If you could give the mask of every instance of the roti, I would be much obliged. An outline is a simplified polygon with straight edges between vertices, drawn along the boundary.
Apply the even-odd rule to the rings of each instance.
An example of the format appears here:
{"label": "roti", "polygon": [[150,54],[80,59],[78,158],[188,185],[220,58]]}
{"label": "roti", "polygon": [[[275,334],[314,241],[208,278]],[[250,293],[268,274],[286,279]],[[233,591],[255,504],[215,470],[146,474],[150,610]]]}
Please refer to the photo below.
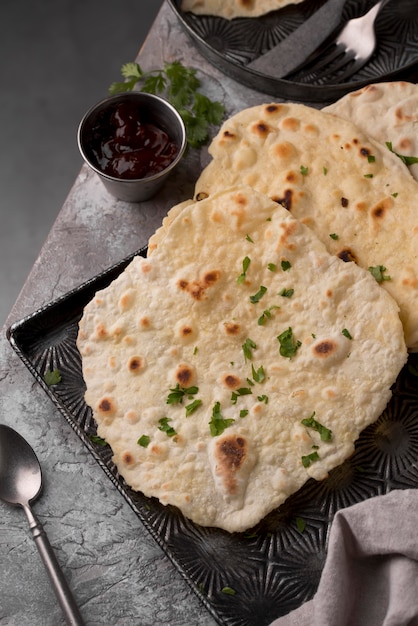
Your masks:
{"label": "roti", "polygon": [[80,322],[77,341],[86,385],[85,400],[92,408],[99,435],[110,444],[119,473],[132,488],[176,507],[198,525],[219,527],[233,533],[251,528],[311,478],[320,480],[352,454],[358,434],[382,413],[391,395],[391,388],[407,356],[398,304],[375,280],[370,272],[330,254],[313,232],[283,207],[250,187],[241,186],[211,194],[207,200],[187,204],[166,227],[164,236],[148,258],[135,257],[123,273],[87,305]]}
{"label": "roti", "polygon": [[208,0],[182,0],[181,7],[182,11],[188,11],[200,15],[208,15],[222,17],[227,19],[231,19],[239,17],[258,17],[272,11],[277,10],[292,4],[298,4],[304,0]]}
{"label": "roti", "polygon": [[[394,152],[407,157],[418,157],[418,85],[403,81],[396,81],[369,85],[346,95],[333,104],[326,107],[322,110],[353,121],[361,129],[383,145],[390,141]],[[418,181],[418,163],[411,163],[408,167],[413,177]]]}
{"label": "roti", "polygon": [[297,218],[310,227],[326,246],[329,252],[347,260],[353,260],[365,269],[372,268],[382,287],[388,291],[399,304],[407,345],[412,350],[418,350],[418,213],[417,208],[418,184],[410,175],[407,167],[396,155],[367,135],[352,122],[301,104],[280,104],[272,103],[245,109],[225,122],[209,148],[212,160],[199,177],[195,189],[195,199],[207,197],[219,190],[235,184],[247,184],[284,206]]}

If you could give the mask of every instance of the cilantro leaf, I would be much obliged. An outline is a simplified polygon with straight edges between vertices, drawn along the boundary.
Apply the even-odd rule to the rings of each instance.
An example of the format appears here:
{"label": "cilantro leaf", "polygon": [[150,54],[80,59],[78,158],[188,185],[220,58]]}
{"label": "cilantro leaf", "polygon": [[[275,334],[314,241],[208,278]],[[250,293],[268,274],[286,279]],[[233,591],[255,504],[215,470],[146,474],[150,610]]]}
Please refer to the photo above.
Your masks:
{"label": "cilantro leaf", "polygon": [[261,366],[256,370],[253,364],[252,365],[252,373],[253,379],[256,383],[260,383],[264,382],[266,377],[264,368],[265,367]]}
{"label": "cilantro leaf", "polygon": [[168,425],[171,420],[171,419],[167,417],[164,417],[159,420],[159,425],[158,427],[161,431],[166,433],[168,437],[172,437],[177,434],[175,430],[172,426]]}
{"label": "cilantro leaf", "polygon": [[138,440],[137,442],[140,446],[145,448],[148,447],[148,446],[150,442],[150,437],[146,435],[142,435]]}
{"label": "cilantro leaf", "polygon": [[222,434],[227,427],[234,423],[235,419],[224,419],[220,411],[220,403],[216,402],[213,408],[211,421],[209,422],[210,430],[212,436],[217,436]]}
{"label": "cilantro leaf", "polygon": [[88,436],[91,442],[104,447],[104,446],[108,445],[107,444],[106,440],[101,437],[97,435],[92,434]]}
{"label": "cilantro leaf", "polygon": [[369,271],[378,283],[382,283],[383,281],[387,281],[392,280],[390,276],[384,274],[385,270],[386,272],[386,266],[385,268],[382,264],[377,266],[372,266],[368,268]]}
{"label": "cilantro leaf", "polygon": [[320,423],[314,418],[315,412],[309,417],[311,418],[306,418],[301,421],[303,425],[314,430],[319,433],[321,440],[325,442],[331,440],[332,436],[332,431]]}
{"label": "cilantro leaf", "polygon": [[245,360],[252,360],[252,350],[257,348],[257,347],[254,341],[249,338],[247,338],[242,346],[242,347],[244,354]]}
{"label": "cilantro leaf", "polygon": [[295,341],[293,336],[293,332],[291,327],[281,333],[277,338],[280,344],[280,352],[281,356],[290,358],[295,355],[297,350],[301,345],[301,341]]}
{"label": "cilantro leaf", "polygon": [[265,286],[261,285],[258,292],[256,294],[249,297],[251,303],[256,304],[254,303],[258,303],[265,294],[267,292],[267,288]]}
{"label": "cilantro leaf", "polygon": [[409,166],[413,164],[418,163],[418,157],[403,155],[398,153],[394,151],[392,146],[392,142],[386,142],[386,145],[391,152],[401,159],[402,162]]}
{"label": "cilantro leaf", "polygon": [[314,451],[308,455],[302,456],[301,460],[304,467],[307,468],[312,464],[312,462],[318,461],[320,457],[317,451]]}
{"label": "cilantro leaf", "polygon": [[164,63],[164,68],[145,72],[138,63],[132,62],[122,64],[121,73],[125,81],[111,83],[109,90],[110,95],[130,91],[137,87],[142,91],[153,94],[160,94],[164,97],[177,109],[185,124],[188,144],[192,147],[199,148],[208,141],[210,125],[220,125],[226,110],[221,102],[214,101],[198,91],[201,85],[195,69],[183,66],[180,61],[176,60],[170,63]]}
{"label": "cilantro leaf", "polygon": [[187,417],[188,417],[193,413],[201,406],[202,402],[203,401],[199,399],[195,399],[194,401],[189,404],[185,406],[186,416]]}
{"label": "cilantro leaf", "polygon": [[49,370],[45,372],[44,376],[44,380],[47,385],[50,386],[57,384],[62,381],[62,377],[60,372],[57,367],[53,370]]}

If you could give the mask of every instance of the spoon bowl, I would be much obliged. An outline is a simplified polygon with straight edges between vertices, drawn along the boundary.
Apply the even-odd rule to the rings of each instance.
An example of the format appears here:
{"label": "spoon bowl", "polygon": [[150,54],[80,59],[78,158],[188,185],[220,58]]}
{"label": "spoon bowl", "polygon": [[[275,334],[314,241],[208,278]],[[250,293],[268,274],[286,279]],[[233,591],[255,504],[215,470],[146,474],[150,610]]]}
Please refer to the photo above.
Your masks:
{"label": "spoon bowl", "polygon": [[40,495],[42,488],[42,476],[40,464],[33,450],[24,438],[11,428],[4,425],[0,425],[0,499],[10,504],[23,506],[34,500]]}
{"label": "spoon bowl", "polygon": [[32,536],[39,551],[66,619],[69,626],[83,626],[84,622],[73,597],[70,589],[41,523],[36,517],[31,508],[30,503],[38,497],[42,490],[42,471],[37,457],[34,451],[27,441],[11,427],[0,424],[0,499],[9,504],[22,507],[28,520]]}

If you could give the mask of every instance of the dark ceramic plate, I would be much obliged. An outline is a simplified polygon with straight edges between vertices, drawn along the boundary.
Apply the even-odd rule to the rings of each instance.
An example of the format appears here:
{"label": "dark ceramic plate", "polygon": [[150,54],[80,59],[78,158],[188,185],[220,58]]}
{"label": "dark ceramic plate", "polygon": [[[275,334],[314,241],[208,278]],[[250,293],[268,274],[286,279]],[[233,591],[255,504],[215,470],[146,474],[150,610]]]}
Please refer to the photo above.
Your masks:
{"label": "dark ceramic plate", "polygon": [[[227,626],[266,626],[312,597],[316,590],[326,555],[329,526],[337,510],[391,490],[418,487],[418,354],[412,355],[395,384],[393,398],[382,416],[362,433],[353,456],[342,465],[331,472],[329,478],[321,483],[311,480],[299,491],[247,533],[231,534],[221,530],[199,527],[183,517],[177,509],[163,506],[155,499],[150,499],[130,489],[119,475],[111,459],[111,449],[94,442],[96,428],[91,411],[84,402],[85,387],[81,370],[81,358],[76,347],[78,324],[84,307],[96,291],[105,287],[122,272],[132,257],[128,257],[115,266],[61,298],[11,326],[7,332],[12,346],[61,413],[74,429],[108,476],[219,624]],[[63,377],[60,383],[49,387],[44,382],[45,373],[57,367]],[[234,589],[236,595],[228,595],[221,590],[226,587]]]}
{"label": "dark ceramic plate", "polygon": [[[292,80],[278,79],[251,69],[247,65],[283,40],[324,4],[324,0],[308,0],[296,5],[291,5],[257,18],[238,18],[231,20],[209,16],[198,16],[180,11],[181,0],[167,0],[202,53],[211,63],[236,80],[252,88],[283,99],[293,99],[305,102],[330,102],[351,91],[373,82],[397,78],[415,81],[418,61],[418,11],[416,0],[394,0],[384,7],[376,22],[376,29],[379,45],[371,60],[345,83],[338,84],[326,79],[315,81],[312,76],[304,78],[301,74],[295,74]],[[347,0],[342,13],[343,21],[362,15],[375,4],[375,0]]]}

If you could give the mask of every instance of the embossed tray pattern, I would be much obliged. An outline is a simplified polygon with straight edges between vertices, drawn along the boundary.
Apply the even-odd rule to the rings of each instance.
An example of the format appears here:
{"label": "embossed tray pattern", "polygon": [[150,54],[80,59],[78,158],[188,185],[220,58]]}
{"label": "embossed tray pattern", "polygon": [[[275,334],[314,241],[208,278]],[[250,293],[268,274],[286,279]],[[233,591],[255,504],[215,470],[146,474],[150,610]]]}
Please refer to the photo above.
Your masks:
{"label": "embossed tray pattern", "polygon": [[[316,591],[326,555],[330,524],[337,510],[391,490],[418,487],[418,354],[412,355],[396,382],[392,399],[382,416],[362,433],[352,457],[330,473],[329,478],[321,482],[312,480],[249,532],[233,534],[217,529],[199,527],[183,517],[176,508],[162,506],[158,501],[131,490],[119,476],[112,461],[110,447],[96,444],[91,437],[97,432],[90,408],[84,402],[85,387],[81,370],[81,358],[76,347],[78,323],[85,305],[95,293],[116,278],[133,257],[128,258],[61,298],[11,326],[8,330],[8,337],[14,349],[61,413],[74,429],[116,487],[125,498],[148,530],[218,623],[225,626],[266,626],[312,597]],[[60,369],[63,381],[48,388],[44,381],[45,371]],[[221,590],[228,586],[236,592],[233,596]],[[303,531],[299,520],[305,523]]]}
{"label": "embossed tray pattern", "polygon": [[[312,76],[303,77],[299,72],[289,79],[277,79],[247,67],[249,63],[263,54],[279,43],[324,4],[325,0],[308,0],[296,5],[291,5],[257,18],[237,18],[231,20],[210,16],[199,16],[181,11],[181,0],[168,0],[173,10],[202,53],[211,63],[236,80],[252,88],[280,98],[290,98],[307,102],[329,102],[340,97],[348,92],[373,82],[398,78],[403,78],[414,81],[417,76],[417,69],[411,74],[408,70],[418,63],[418,15],[416,0],[394,0],[384,7],[376,22],[376,32],[378,39],[378,47],[371,60],[345,83],[332,83],[332,77],[315,81]],[[342,15],[344,21],[364,14],[375,2],[371,0],[346,0]]]}

